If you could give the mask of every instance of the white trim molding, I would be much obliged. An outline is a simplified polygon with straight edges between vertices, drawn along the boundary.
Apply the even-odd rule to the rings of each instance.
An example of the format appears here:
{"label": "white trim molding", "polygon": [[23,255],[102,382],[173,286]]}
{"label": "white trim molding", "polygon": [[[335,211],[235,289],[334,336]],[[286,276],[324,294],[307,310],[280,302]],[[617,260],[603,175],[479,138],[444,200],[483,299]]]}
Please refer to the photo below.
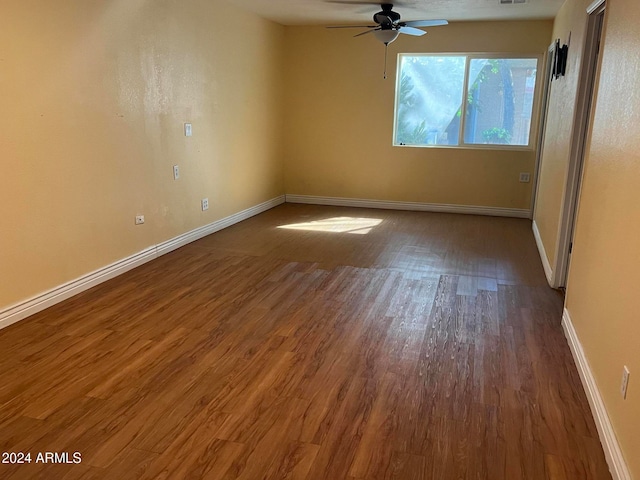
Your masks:
{"label": "white trim molding", "polygon": [[375,200],[363,199],[299,195],[286,194],[286,203],[294,203],[337,206],[398,210],[435,212],[493,216],[523,218],[530,218],[531,213],[529,209],[515,209],[496,207],[474,206],[447,204],[439,204],[408,202]]}
{"label": "white trim molding", "polygon": [[0,329],[4,328],[23,319],[69,298],[152,260],[157,257],[155,247],[151,247],[71,281],[58,286],[48,291],[0,311]]}
{"label": "white trim molding", "polygon": [[285,196],[282,195],[224,218],[161,243],[147,248],[142,251],[117,261],[74,280],[61,285],[0,311],[0,329],[4,328],[82,292],[185,245],[275,207],[285,202]]}
{"label": "white trim molding", "polygon": [[532,228],[535,240],[537,246],[544,270],[547,280],[549,284],[552,288],[556,288],[554,272],[551,266],[543,244],[537,224],[535,220],[532,223]]}
{"label": "white trim molding", "polygon": [[285,195],[280,196],[216,221],[210,224],[203,226],[159,244],[156,247],[159,256],[163,255],[183,246],[235,224],[285,203]]}
{"label": "white trim molding", "polygon": [[585,354],[571,320],[568,310],[564,308],[562,325],[586,394],[598,432],[605,455],[613,480],[632,480],[631,474],[626,464],[603,400]]}
{"label": "white trim molding", "polygon": [[595,0],[588,6],[587,10],[587,14],[591,15],[594,12],[605,3],[606,0]]}

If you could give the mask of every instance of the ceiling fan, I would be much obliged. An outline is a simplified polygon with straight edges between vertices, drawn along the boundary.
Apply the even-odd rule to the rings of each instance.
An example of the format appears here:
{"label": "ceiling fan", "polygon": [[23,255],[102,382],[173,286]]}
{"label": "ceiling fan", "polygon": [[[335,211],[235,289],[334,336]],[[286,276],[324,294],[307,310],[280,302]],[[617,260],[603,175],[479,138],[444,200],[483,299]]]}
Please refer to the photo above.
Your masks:
{"label": "ceiling fan", "polygon": [[[380,4],[382,10],[373,15],[373,20],[377,25],[359,26],[352,25],[344,26],[331,26],[326,28],[368,28],[369,30],[355,35],[355,37],[373,33],[378,40],[387,45],[395,40],[401,33],[416,36],[421,36],[427,33],[415,27],[425,27],[447,25],[448,20],[419,20],[403,22],[399,13],[393,10],[393,4],[387,3]],[[363,2],[358,2],[334,0],[334,3],[361,4]]]}
{"label": "ceiling fan", "polygon": [[[400,33],[415,36],[421,36],[427,33],[416,27],[425,27],[447,25],[448,20],[418,20],[405,22],[401,21],[401,15],[397,12],[393,10],[393,4],[387,3],[380,4],[382,10],[373,15],[373,20],[377,25],[359,26],[352,25],[344,26],[330,26],[326,28],[367,28],[368,30],[355,35],[357,37],[371,33],[381,42],[385,44],[385,57],[384,74],[383,78],[387,79],[387,49],[389,44],[397,39]],[[326,0],[332,3],[351,4],[361,5],[365,2],[360,2],[352,0]]]}

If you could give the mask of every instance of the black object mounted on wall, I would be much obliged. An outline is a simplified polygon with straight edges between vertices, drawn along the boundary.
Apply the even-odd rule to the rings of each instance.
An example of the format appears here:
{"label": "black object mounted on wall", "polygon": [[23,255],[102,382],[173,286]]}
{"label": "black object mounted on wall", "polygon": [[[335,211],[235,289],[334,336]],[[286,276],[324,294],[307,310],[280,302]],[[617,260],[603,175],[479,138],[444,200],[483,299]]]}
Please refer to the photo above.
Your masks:
{"label": "black object mounted on wall", "polygon": [[560,41],[558,38],[555,43],[552,75],[553,79],[557,79],[561,76],[564,76],[566,72],[567,59],[569,46],[566,44],[560,46]]}

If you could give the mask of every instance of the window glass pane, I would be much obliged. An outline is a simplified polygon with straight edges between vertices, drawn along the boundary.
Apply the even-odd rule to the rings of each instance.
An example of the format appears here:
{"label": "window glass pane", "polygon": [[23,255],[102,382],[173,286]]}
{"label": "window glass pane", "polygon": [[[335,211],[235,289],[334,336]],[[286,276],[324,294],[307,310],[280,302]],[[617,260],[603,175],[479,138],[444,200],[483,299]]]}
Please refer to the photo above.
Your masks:
{"label": "window glass pane", "polygon": [[395,144],[404,145],[458,145],[466,61],[466,56],[408,56],[402,55],[400,64],[399,81],[397,88]]}
{"label": "window glass pane", "polygon": [[525,59],[471,59],[469,68],[468,89],[466,108],[464,142],[470,144],[485,144],[528,145],[530,133],[537,64],[537,59],[529,58]]}

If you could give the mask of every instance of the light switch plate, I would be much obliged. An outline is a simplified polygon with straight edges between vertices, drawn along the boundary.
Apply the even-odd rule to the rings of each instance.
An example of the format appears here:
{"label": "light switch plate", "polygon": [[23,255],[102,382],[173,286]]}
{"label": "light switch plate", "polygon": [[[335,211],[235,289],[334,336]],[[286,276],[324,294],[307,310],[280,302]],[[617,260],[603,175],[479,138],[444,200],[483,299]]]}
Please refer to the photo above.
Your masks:
{"label": "light switch plate", "polygon": [[625,366],[623,368],[623,372],[620,390],[623,399],[626,399],[627,391],[629,380],[630,373],[628,368],[629,367]]}

